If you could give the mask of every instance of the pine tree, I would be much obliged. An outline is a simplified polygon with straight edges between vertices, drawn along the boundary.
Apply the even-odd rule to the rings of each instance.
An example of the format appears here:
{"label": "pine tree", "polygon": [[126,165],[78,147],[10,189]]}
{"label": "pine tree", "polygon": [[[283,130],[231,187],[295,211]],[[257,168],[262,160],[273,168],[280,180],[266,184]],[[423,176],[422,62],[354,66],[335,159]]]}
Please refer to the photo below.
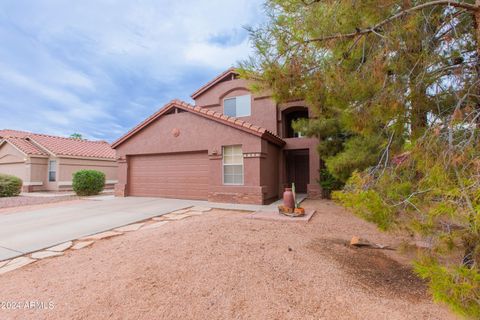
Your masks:
{"label": "pine tree", "polygon": [[[418,260],[417,272],[430,279],[436,297],[452,305],[456,311],[472,317],[480,316],[478,306],[480,287],[477,282],[480,264],[480,104],[480,1],[348,0],[267,0],[266,7],[268,22],[259,28],[250,30],[255,49],[255,56],[240,64],[242,76],[255,81],[254,89],[271,89],[276,100],[282,102],[294,99],[304,99],[318,117],[297,124],[296,128],[320,139],[318,150],[329,174],[347,185],[343,190],[334,196],[356,213],[386,230],[396,227],[404,227],[432,239],[434,247],[425,259]],[[458,247],[460,242],[465,254],[458,268],[450,269],[437,266],[447,249]],[[451,276],[451,281],[443,282],[433,274],[438,268]]]}

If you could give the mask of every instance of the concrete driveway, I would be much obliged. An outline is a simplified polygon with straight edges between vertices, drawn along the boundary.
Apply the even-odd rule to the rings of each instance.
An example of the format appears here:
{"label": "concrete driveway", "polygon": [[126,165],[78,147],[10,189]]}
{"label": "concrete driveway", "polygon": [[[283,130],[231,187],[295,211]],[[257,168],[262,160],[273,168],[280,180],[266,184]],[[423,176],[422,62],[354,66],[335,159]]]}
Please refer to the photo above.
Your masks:
{"label": "concrete driveway", "polygon": [[0,261],[12,258],[53,246],[58,244],[115,228],[192,206],[206,206],[214,208],[256,211],[270,207],[265,206],[211,203],[206,201],[201,201],[155,198],[139,198],[135,197],[117,198],[109,195],[79,202],[61,204],[51,207],[4,214],[0,214]]}

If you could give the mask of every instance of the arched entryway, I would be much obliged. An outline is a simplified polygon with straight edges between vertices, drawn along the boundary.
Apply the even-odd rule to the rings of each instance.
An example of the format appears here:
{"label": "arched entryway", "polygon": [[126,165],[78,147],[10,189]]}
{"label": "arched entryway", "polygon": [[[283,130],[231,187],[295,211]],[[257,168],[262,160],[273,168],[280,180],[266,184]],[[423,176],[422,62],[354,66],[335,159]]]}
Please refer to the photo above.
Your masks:
{"label": "arched entryway", "polygon": [[298,107],[291,107],[287,109],[282,111],[283,127],[283,138],[296,138],[301,137],[300,133],[294,131],[292,127],[293,122],[299,119],[305,119],[309,117],[308,110],[306,107],[296,106]]}

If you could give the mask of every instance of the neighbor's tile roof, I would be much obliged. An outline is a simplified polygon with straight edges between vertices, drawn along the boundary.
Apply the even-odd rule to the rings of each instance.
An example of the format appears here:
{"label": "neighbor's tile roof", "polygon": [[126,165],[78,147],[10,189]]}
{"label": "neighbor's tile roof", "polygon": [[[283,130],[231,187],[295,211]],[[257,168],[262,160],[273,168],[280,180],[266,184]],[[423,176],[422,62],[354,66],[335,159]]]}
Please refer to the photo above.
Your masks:
{"label": "neighbor's tile roof", "polygon": [[209,109],[191,105],[181,100],[175,99],[166,105],[161,109],[131,130],[112,144],[112,147],[115,148],[134,135],[138,132],[174,107],[180,108],[210,119],[217,122],[221,123],[258,136],[266,139],[278,145],[284,145],[285,141],[275,134],[265,128],[257,126],[234,117],[228,116],[218,112]]}
{"label": "neighbor's tile roof", "polygon": [[22,131],[11,130],[5,129],[7,130],[0,130],[0,137],[11,143],[25,153],[31,155],[47,155],[50,153],[56,156],[64,156],[108,159],[115,159],[115,152],[107,142],[103,141],[93,141],[55,136],[31,133]]}
{"label": "neighbor's tile roof", "polygon": [[48,153],[47,153],[38,147],[36,146],[30,141],[25,138],[9,137],[7,137],[3,139],[8,142],[21,151],[27,155],[37,155],[48,156]]}
{"label": "neighbor's tile roof", "polygon": [[5,137],[6,137],[25,138],[32,134],[29,132],[15,130],[7,129],[3,129],[5,130],[0,130],[0,138]]}

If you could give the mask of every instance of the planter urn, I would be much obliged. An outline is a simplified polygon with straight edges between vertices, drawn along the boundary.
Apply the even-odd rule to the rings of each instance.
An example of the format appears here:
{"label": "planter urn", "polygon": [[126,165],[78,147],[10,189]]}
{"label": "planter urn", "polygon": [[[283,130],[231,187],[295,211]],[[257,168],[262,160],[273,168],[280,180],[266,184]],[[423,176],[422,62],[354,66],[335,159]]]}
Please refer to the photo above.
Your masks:
{"label": "planter urn", "polygon": [[283,194],[283,205],[288,208],[292,208],[292,210],[295,206],[294,198],[293,193],[291,188],[285,188],[285,190]]}

